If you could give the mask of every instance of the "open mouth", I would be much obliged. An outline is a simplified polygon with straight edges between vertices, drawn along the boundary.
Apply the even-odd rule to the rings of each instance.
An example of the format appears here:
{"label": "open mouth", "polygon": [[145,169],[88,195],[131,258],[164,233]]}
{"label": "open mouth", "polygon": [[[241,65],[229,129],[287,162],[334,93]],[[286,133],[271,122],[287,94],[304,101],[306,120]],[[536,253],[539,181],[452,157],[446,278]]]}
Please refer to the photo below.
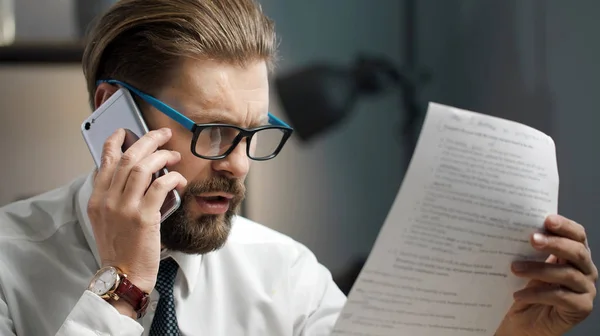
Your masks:
{"label": "open mouth", "polygon": [[234,197],[230,195],[215,194],[217,195],[204,195],[196,197],[196,202],[199,207],[201,212],[207,214],[223,214],[228,210],[230,206],[231,200]]}
{"label": "open mouth", "polygon": [[211,202],[228,201],[229,199],[223,196],[212,196],[204,197],[200,196],[200,198],[204,199],[206,201]]}

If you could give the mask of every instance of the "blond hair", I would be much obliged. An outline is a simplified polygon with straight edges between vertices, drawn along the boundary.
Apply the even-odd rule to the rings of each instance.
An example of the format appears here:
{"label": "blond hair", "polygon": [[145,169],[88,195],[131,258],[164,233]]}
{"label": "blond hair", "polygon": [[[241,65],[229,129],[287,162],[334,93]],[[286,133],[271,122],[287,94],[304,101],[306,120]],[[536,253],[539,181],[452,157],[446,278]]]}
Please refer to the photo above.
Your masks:
{"label": "blond hair", "polygon": [[264,60],[271,70],[276,57],[276,38],[273,22],[263,12],[259,4],[254,0],[120,0],[105,13],[97,18],[89,32],[83,56],[83,72],[86,79],[90,102],[93,108],[97,80],[110,78],[125,81],[150,93],[161,88],[181,63],[182,57],[209,59],[243,66],[251,61]]}

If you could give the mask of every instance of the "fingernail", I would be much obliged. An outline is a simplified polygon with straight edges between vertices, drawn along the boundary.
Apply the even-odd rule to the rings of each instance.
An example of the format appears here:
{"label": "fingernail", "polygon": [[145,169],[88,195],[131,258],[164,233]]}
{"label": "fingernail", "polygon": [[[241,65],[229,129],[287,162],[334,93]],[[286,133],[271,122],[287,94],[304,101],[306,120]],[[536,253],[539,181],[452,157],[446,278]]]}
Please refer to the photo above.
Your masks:
{"label": "fingernail", "polygon": [[513,293],[513,299],[516,301],[520,300],[521,298],[522,300],[522,295],[520,291],[518,291]]}
{"label": "fingernail", "polygon": [[560,222],[557,216],[553,215],[550,215],[548,218],[548,223],[550,227],[555,229],[559,227],[560,226]]}
{"label": "fingernail", "polygon": [[535,233],[533,236],[533,240],[535,244],[539,246],[543,246],[547,244],[548,240],[544,235],[539,233]]}
{"label": "fingernail", "polygon": [[162,130],[165,134],[169,135],[171,134],[171,130],[168,128],[163,128]]}
{"label": "fingernail", "polygon": [[525,263],[519,262],[514,262],[512,265],[513,270],[518,272],[522,272],[526,270],[527,269],[527,265]]}

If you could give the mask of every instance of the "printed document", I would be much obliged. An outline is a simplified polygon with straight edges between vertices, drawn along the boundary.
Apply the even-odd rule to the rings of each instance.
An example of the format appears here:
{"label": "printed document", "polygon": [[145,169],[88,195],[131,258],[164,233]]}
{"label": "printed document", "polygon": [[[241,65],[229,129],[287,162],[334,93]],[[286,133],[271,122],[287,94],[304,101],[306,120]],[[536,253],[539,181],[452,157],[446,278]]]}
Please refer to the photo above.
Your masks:
{"label": "printed document", "polygon": [[559,181],[554,142],[549,136],[528,126],[495,117],[442,105],[431,103],[412,159],[402,185],[365,265],[350,293],[332,335],[399,336],[493,336],[513,301],[512,293],[523,288],[527,281],[514,276],[509,269],[513,260],[544,260],[547,256],[535,251],[529,243],[530,234],[541,230],[546,216],[557,212]]}

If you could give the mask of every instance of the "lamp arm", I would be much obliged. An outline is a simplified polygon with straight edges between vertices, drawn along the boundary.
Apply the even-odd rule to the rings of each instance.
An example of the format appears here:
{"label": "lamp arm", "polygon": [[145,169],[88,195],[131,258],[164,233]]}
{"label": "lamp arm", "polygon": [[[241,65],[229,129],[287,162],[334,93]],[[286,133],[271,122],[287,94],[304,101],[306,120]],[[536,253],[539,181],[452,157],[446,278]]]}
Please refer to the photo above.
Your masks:
{"label": "lamp arm", "polygon": [[423,116],[423,112],[426,107],[422,105],[419,96],[421,89],[430,79],[430,74],[421,68],[415,68],[412,64],[404,68],[399,68],[385,58],[381,57],[375,57],[371,55],[360,55],[357,60],[354,69],[356,76],[359,90],[363,93],[370,94],[379,93],[391,85],[402,91],[405,118],[402,127],[402,135],[408,138],[403,141],[412,152],[416,143],[415,135],[419,133],[415,130]]}
{"label": "lamp arm", "polygon": [[377,59],[376,63],[380,70],[388,76],[394,83],[402,88],[410,87],[415,88],[424,85],[428,81],[430,77],[427,72],[413,69],[403,69],[401,70],[389,61],[385,59]]}
{"label": "lamp arm", "polygon": [[387,59],[379,57],[360,55],[357,60],[354,69],[357,78],[363,92],[370,93],[376,93],[382,90],[386,85],[382,81],[382,75],[387,80],[398,86],[403,90],[410,88],[416,88],[423,85],[428,81],[430,77],[428,73],[424,71],[416,71],[413,69],[400,69]]}

